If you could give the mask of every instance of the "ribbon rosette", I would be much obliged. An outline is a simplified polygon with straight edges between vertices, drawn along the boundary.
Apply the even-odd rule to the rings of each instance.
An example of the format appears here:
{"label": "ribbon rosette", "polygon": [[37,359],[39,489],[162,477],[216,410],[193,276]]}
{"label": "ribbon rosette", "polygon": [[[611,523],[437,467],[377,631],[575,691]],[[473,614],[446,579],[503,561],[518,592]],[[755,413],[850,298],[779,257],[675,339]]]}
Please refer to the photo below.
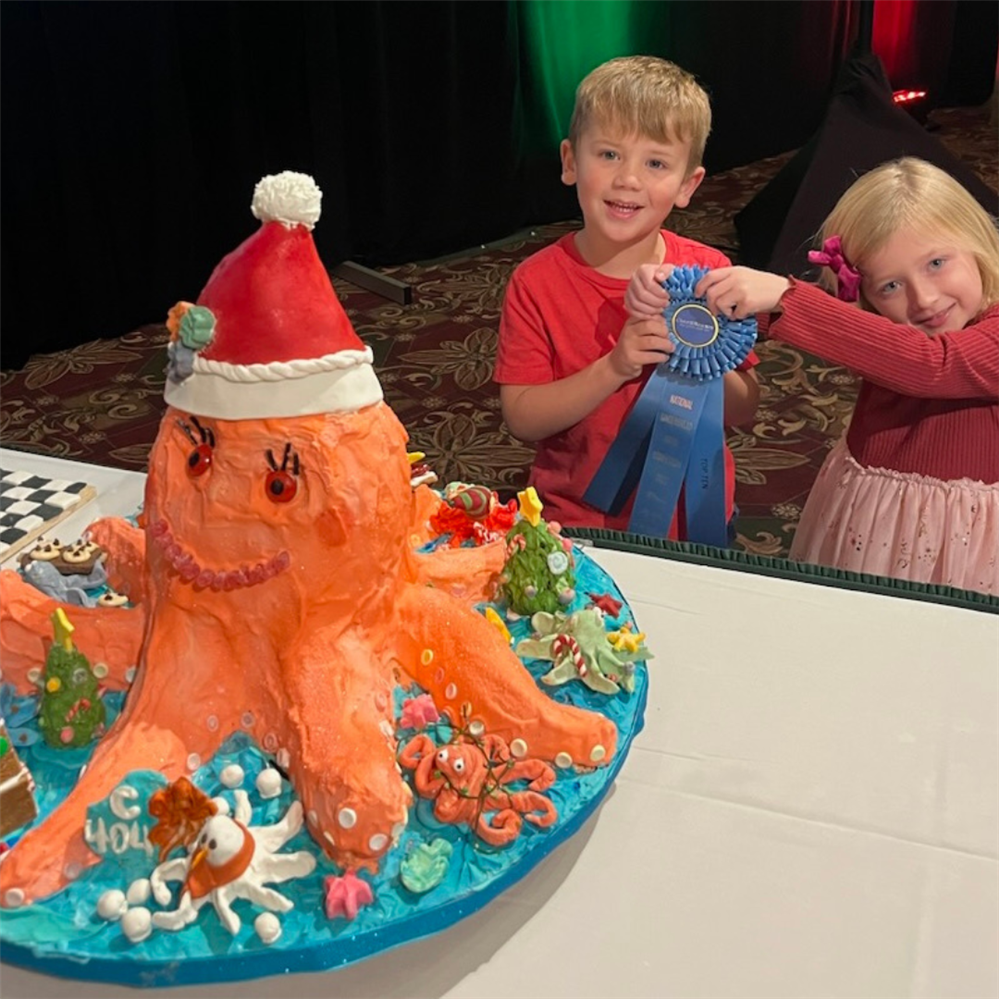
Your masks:
{"label": "ribbon rosette", "polygon": [[671,298],[664,315],[675,351],[653,371],[584,495],[584,501],[605,512],[617,514],[634,491],[635,499],[628,526],[629,532],[657,537],[666,536],[683,488],[688,540],[724,547],[727,543],[722,376],[737,367],[748,355],[756,339],[756,322],[752,319],[735,320],[711,314],[704,299],[695,297],[694,289],[708,268],[678,265],[664,284]]}
{"label": "ribbon rosette", "polygon": [[708,310],[705,299],[696,297],[693,289],[710,268],[694,266],[678,266],[663,284],[670,297],[670,301],[664,312],[670,338],[676,349],[665,363],[670,370],[699,381],[719,378],[743,362],[753,347],[757,336],[757,323],[751,318],[736,320],[714,315]]}

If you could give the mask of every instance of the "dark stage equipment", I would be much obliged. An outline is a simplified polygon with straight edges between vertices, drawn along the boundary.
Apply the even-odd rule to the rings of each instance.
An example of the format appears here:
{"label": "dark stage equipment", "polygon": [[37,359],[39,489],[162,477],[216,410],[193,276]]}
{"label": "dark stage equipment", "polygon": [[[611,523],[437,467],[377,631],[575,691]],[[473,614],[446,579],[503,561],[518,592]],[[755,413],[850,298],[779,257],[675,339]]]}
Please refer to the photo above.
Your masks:
{"label": "dark stage equipment", "polygon": [[901,105],[893,100],[893,92],[880,59],[870,51],[871,3],[854,50],[840,71],[828,109],[819,130],[733,220],[740,239],[741,262],[753,267],[801,277],[814,276],[815,268],[807,262],[807,253],[821,224],[840,197],[857,177],[886,161],[903,156],[915,156],[933,163],[956,178],[993,215],[999,214],[999,197],[967,166],[957,159]]}

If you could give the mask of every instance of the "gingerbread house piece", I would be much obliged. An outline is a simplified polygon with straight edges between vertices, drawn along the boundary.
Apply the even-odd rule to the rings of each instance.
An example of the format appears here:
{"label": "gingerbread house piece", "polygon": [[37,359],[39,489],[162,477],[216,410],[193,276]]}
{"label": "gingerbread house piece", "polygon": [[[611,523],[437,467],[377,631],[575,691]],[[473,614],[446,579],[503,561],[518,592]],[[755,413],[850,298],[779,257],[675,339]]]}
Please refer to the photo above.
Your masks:
{"label": "gingerbread house piece", "polygon": [[0,721],[0,837],[4,837],[32,821],[37,815],[37,807],[33,794],[35,785],[29,770],[17,755],[5,725]]}

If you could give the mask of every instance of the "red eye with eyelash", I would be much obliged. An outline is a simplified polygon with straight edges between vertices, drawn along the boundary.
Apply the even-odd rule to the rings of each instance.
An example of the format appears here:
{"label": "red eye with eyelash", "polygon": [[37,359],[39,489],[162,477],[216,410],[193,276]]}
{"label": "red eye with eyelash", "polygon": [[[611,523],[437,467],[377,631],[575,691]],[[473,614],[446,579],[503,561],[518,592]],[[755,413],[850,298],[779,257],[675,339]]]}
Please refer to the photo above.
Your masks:
{"label": "red eye with eyelash", "polygon": [[181,418],[176,421],[181,430],[194,447],[187,457],[187,468],[190,478],[196,478],[202,476],[209,470],[212,464],[215,436],[211,428],[201,424],[197,418],[191,415],[190,420],[194,428]]}
{"label": "red eye with eyelash", "polygon": [[276,470],[268,473],[265,482],[265,489],[268,499],[276,503],[282,503],[289,502],[297,492],[298,484],[293,475],[283,470]]}
{"label": "red eye with eyelash", "polygon": [[275,503],[286,503],[292,500],[298,491],[298,477],[302,470],[298,455],[293,449],[291,443],[285,443],[280,465],[276,459],[273,452],[269,449],[264,453],[271,470],[267,473],[265,481],[265,491],[268,498]]}
{"label": "red eye with eyelash", "polygon": [[211,466],[213,450],[212,446],[206,443],[197,446],[190,454],[187,460],[188,474],[192,477],[199,477],[207,472]]}

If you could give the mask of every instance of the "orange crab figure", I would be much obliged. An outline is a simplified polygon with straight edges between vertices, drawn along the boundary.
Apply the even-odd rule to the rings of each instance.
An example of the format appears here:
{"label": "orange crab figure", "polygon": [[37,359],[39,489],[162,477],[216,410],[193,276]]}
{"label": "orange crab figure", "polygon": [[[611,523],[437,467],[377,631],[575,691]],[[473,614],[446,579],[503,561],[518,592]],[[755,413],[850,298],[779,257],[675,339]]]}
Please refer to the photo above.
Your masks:
{"label": "orange crab figure", "polygon": [[[515,755],[589,767],[608,763],[615,751],[617,727],[600,714],[556,703],[536,683],[493,625],[470,605],[485,598],[503,562],[502,544],[417,555],[432,495],[425,486],[413,491],[404,429],[382,398],[369,353],[350,325],[316,253],[310,230],[318,215],[319,192],[311,178],[287,173],[261,180],[253,200],[261,228],[219,264],[195,305],[173,310],[166,413],[151,454],[141,530],[105,521],[97,532],[108,549],[109,577],[127,576],[137,610],[94,609],[112,621],[133,613],[146,621],[139,648],[112,649],[114,629],[93,628],[91,655],[120,670],[131,655],[139,667],[123,711],[65,801],[39,826],[28,831],[0,865],[0,901],[8,906],[49,895],[96,858],[84,841],[86,807],[107,797],[131,770],[153,769],[172,781],[195,772],[234,731],[248,732],[289,774],[312,837],[344,870],[375,869],[405,827],[412,796],[397,764],[392,693],[399,680],[414,680],[430,693],[441,714],[512,746]],[[19,592],[19,622],[31,621],[31,597]]]}

